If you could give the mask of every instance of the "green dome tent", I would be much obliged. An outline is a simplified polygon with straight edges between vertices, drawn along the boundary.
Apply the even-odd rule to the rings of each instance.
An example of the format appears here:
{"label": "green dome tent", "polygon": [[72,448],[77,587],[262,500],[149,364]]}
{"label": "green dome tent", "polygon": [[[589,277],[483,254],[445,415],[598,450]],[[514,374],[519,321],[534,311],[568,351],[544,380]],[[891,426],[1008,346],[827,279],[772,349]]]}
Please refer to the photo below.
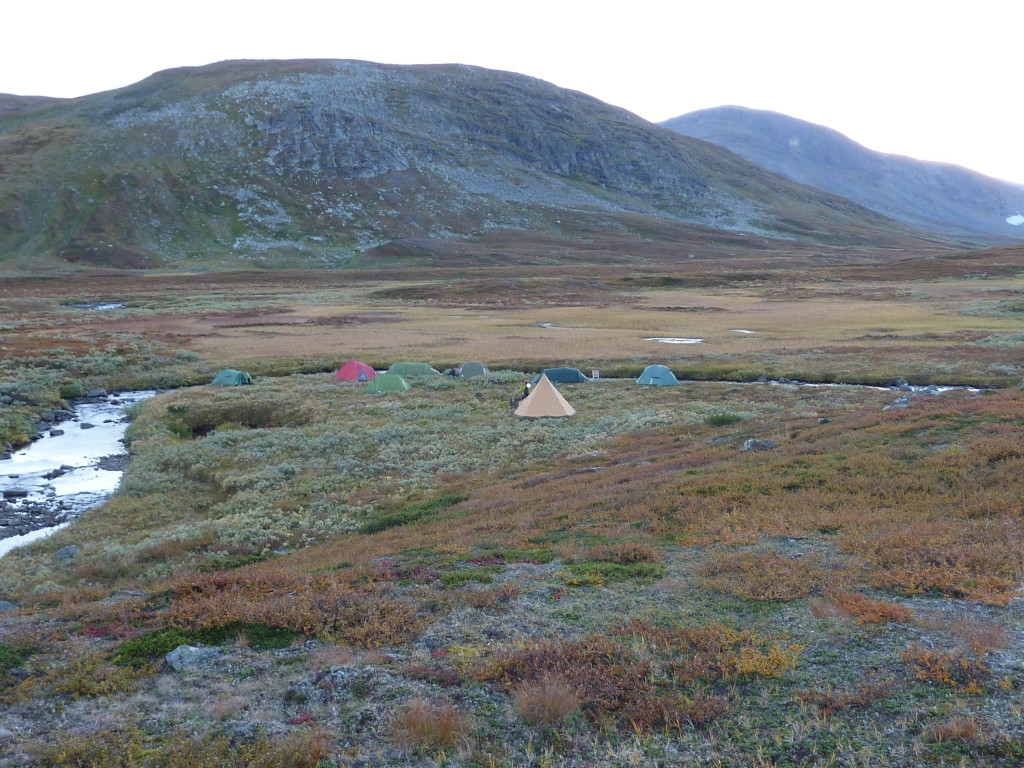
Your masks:
{"label": "green dome tent", "polygon": [[369,393],[380,393],[398,391],[403,391],[412,389],[402,376],[394,373],[385,373],[376,375],[364,388],[362,392]]}
{"label": "green dome tent", "polygon": [[680,383],[671,370],[663,365],[658,364],[647,366],[635,383],[643,385],[665,386],[678,385]]}
{"label": "green dome tent", "polygon": [[458,375],[461,377],[473,377],[486,375],[490,373],[490,372],[487,366],[479,362],[465,362],[458,368]]}
{"label": "green dome tent", "polygon": [[388,369],[386,373],[396,374],[407,378],[411,377],[440,376],[440,372],[425,363],[405,362],[392,364]]}
{"label": "green dome tent", "polygon": [[541,374],[536,375],[531,382],[532,385],[538,385],[542,375],[546,375],[550,382],[555,383],[568,383],[589,382],[593,380],[584,374],[579,369],[568,367],[562,367],[558,368],[544,369]]}
{"label": "green dome tent", "polygon": [[249,373],[231,369],[226,369],[219,372],[210,384],[214,386],[231,386],[253,384],[253,379]]}

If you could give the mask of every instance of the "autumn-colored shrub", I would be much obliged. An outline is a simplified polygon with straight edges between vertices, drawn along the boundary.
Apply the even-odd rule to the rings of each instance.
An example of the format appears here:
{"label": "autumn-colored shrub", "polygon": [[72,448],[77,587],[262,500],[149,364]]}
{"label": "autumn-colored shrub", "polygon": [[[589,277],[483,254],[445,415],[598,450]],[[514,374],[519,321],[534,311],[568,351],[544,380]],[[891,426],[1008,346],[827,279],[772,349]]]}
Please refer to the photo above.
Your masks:
{"label": "autumn-colored shrub", "polygon": [[459,675],[452,670],[439,667],[431,667],[420,665],[410,667],[405,670],[405,674],[413,679],[422,680],[435,683],[445,688],[460,684],[460,680]]}
{"label": "autumn-colored shrub", "polygon": [[565,681],[556,677],[546,677],[531,681],[525,681],[512,689],[512,700],[514,709],[528,724],[540,726],[551,726],[566,719],[580,709],[580,701],[573,688]]}
{"label": "autumn-colored shrub", "polygon": [[704,692],[703,686],[740,678],[775,677],[794,665],[802,647],[790,646],[746,632],[738,632],[716,625],[700,628],[656,626],[637,619],[613,629],[610,635],[591,635],[577,640],[537,642],[516,650],[499,652],[480,673],[483,678],[499,680],[512,689],[554,678],[577,693],[585,716],[596,724],[648,730],[706,723],[728,710],[728,700]]}
{"label": "autumn-colored shrub", "polygon": [[990,652],[1004,648],[1009,642],[1008,632],[1000,625],[980,617],[969,617],[965,616],[951,622],[948,627],[949,631],[965,649],[980,657]]}
{"label": "autumn-colored shrub", "polygon": [[362,647],[372,647],[401,642],[415,635],[421,623],[414,605],[381,593],[373,584],[357,587],[335,580],[328,574],[299,576],[265,571],[257,575],[241,570],[198,575],[178,582],[173,589],[177,596],[169,612],[170,623],[184,629],[212,630],[239,624],[259,625]]}
{"label": "autumn-colored shrub", "polygon": [[54,743],[37,745],[30,749],[36,765],[52,768],[192,768],[224,768],[231,766],[250,768],[316,768],[330,753],[330,742],[322,732],[314,730],[301,732],[283,738],[273,739],[262,732],[247,740],[239,740],[223,734],[196,735],[186,731],[177,731],[164,735],[156,750],[148,742],[143,731],[133,728],[109,729],[87,734],[59,733]]}
{"label": "autumn-colored shrub", "polygon": [[715,623],[700,627],[661,627],[644,620],[634,619],[616,630],[627,636],[639,639],[667,658],[665,668],[671,672],[673,679],[689,683],[703,680],[710,681],[751,676],[774,678],[796,665],[803,645],[786,645],[777,638],[762,637],[752,630],[737,631]]}
{"label": "autumn-colored shrub", "polygon": [[339,666],[347,666],[356,663],[357,658],[355,653],[351,647],[344,645],[325,644],[316,648],[310,656],[310,667],[319,668]]}
{"label": "autumn-colored shrub", "polygon": [[136,691],[142,678],[151,676],[154,671],[151,667],[128,668],[113,666],[102,654],[82,654],[71,656],[62,663],[56,665],[40,676],[28,677],[6,691],[4,695],[12,701],[24,700],[43,691],[51,697],[66,697],[72,699],[89,698]]}
{"label": "autumn-colored shrub", "polygon": [[624,564],[601,560],[587,560],[579,563],[570,563],[566,569],[566,583],[570,586],[591,586],[600,587],[608,583],[631,581],[640,584],[650,584],[665,575],[665,567],[657,563],[644,561],[632,562]]}
{"label": "autumn-colored shrub", "polygon": [[751,600],[768,600],[785,601],[806,597],[829,580],[829,575],[822,568],[821,558],[816,556],[794,559],[784,557],[775,552],[759,553],[726,553],[711,557],[701,566],[701,573],[710,587],[720,592]]}
{"label": "autumn-colored shrub", "polygon": [[626,565],[643,562],[652,563],[659,563],[662,559],[661,553],[648,546],[632,542],[620,542],[593,547],[586,551],[583,560],[601,561]]}
{"label": "autumn-colored shrub", "polygon": [[432,703],[420,698],[414,698],[399,707],[392,723],[392,735],[396,742],[411,748],[424,748],[438,750],[449,749],[457,745],[466,738],[471,725],[469,716],[457,710],[448,702]]}
{"label": "autumn-colored shrub", "polygon": [[923,734],[925,741],[934,743],[957,742],[969,743],[975,741],[981,733],[981,729],[975,717],[954,717],[944,721],[931,722],[925,728]]}
{"label": "autumn-colored shrub", "polygon": [[936,649],[926,649],[916,645],[912,645],[899,657],[910,664],[914,671],[916,679],[924,681],[935,681],[971,693],[977,693],[983,691],[983,683],[991,677],[992,669],[983,661],[972,657],[960,650],[947,651]]}
{"label": "autumn-colored shrub", "polygon": [[870,679],[855,688],[844,690],[837,690],[827,683],[820,683],[813,688],[796,691],[795,698],[799,701],[814,705],[825,715],[831,715],[845,709],[865,707],[890,695],[895,681],[888,679]]}
{"label": "autumn-colored shrub", "polygon": [[482,610],[498,610],[507,609],[518,596],[520,591],[517,584],[503,584],[497,586],[464,590],[458,594],[459,602],[474,608]]}
{"label": "autumn-colored shrub", "polygon": [[827,598],[840,614],[853,617],[858,624],[873,624],[906,623],[912,619],[914,615],[910,608],[894,603],[871,599],[855,592],[834,591],[827,594]]}

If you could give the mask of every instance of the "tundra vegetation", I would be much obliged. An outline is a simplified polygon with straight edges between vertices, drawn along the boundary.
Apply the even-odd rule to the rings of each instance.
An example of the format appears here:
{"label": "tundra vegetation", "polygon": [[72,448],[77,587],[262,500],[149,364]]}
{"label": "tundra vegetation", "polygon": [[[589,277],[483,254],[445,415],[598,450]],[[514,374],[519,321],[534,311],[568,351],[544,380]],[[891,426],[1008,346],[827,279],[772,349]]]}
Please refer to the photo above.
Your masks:
{"label": "tundra vegetation", "polygon": [[[535,272],[303,273],[159,277],[82,274],[74,280],[10,279],[0,287],[4,438],[23,442],[38,415],[95,386],[169,389],[139,407],[128,435],[133,456],[119,493],[68,528],[0,559],[0,597],[18,604],[0,623],[3,766],[693,765],[806,766],[1019,765],[1024,758],[1023,519],[1019,489],[1024,463],[1019,317],[1024,252],[1005,249],[889,266],[883,262],[764,267],[724,262],[691,271],[553,268],[539,280]],[[329,374],[351,356],[375,365],[418,358],[441,368],[479,358],[501,371],[484,378],[415,380],[411,391],[373,396]],[[559,387],[579,413],[569,420],[518,421],[509,416],[508,399],[528,372],[564,363],[603,371],[598,382]],[[755,382],[761,376],[823,382],[972,384],[983,389],[921,394],[852,386],[802,387]],[[637,387],[631,380],[651,361],[665,362],[685,381],[678,387]],[[216,649],[202,665],[175,673],[163,658],[182,643]],[[226,366],[252,371],[258,383],[238,388],[197,387]],[[704,338],[694,347],[644,341],[655,336]],[[779,443],[770,450],[740,450],[751,437]],[[88,311],[75,304],[118,301],[124,308]],[[73,559],[53,557],[68,543],[81,547]]]}

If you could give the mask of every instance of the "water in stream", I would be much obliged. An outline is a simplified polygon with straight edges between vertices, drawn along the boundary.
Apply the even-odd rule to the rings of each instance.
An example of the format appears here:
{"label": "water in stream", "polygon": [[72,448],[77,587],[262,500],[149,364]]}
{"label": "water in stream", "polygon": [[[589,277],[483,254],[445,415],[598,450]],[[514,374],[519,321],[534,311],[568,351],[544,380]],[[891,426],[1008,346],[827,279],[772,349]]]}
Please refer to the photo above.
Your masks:
{"label": "water in stream", "polygon": [[118,487],[127,455],[122,439],[127,425],[125,407],[156,394],[151,391],[120,393],[100,402],[80,404],[73,419],[63,422],[55,428],[64,434],[47,434],[0,463],[0,556],[13,548],[53,532],[88,509],[100,504]]}

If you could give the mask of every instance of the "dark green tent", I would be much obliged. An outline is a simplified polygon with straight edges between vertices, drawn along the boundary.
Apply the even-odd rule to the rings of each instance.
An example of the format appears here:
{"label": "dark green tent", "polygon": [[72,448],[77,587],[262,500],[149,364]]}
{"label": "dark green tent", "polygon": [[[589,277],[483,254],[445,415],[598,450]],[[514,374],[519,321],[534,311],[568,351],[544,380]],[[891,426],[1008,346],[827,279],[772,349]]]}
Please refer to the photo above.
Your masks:
{"label": "dark green tent", "polygon": [[658,364],[646,366],[636,383],[644,385],[665,386],[677,385],[680,383],[673,373],[668,367]]}
{"label": "dark green tent", "polygon": [[363,390],[366,393],[379,393],[409,390],[411,387],[402,376],[394,373],[379,374],[366,385]]}
{"label": "dark green tent", "polygon": [[407,378],[411,377],[440,376],[440,372],[425,363],[405,362],[392,364],[388,369],[387,373],[397,374]]}
{"label": "dark green tent", "polygon": [[593,381],[579,370],[575,368],[565,367],[544,369],[541,374],[537,374],[531,382],[532,385],[536,385],[540,380],[542,374],[546,376],[552,383],[569,383],[588,382]]}
{"label": "dark green tent", "polygon": [[486,375],[490,373],[490,372],[486,365],[479,362],[465,362],[458,368],[458,375],[461,377],[473,377]]}
{"label": "dark green tent", "polygon": [[214,386],[231,386],[253,384],[253,379],[249,373],[231,369],[226,369],[219,372],[210,384]]}

